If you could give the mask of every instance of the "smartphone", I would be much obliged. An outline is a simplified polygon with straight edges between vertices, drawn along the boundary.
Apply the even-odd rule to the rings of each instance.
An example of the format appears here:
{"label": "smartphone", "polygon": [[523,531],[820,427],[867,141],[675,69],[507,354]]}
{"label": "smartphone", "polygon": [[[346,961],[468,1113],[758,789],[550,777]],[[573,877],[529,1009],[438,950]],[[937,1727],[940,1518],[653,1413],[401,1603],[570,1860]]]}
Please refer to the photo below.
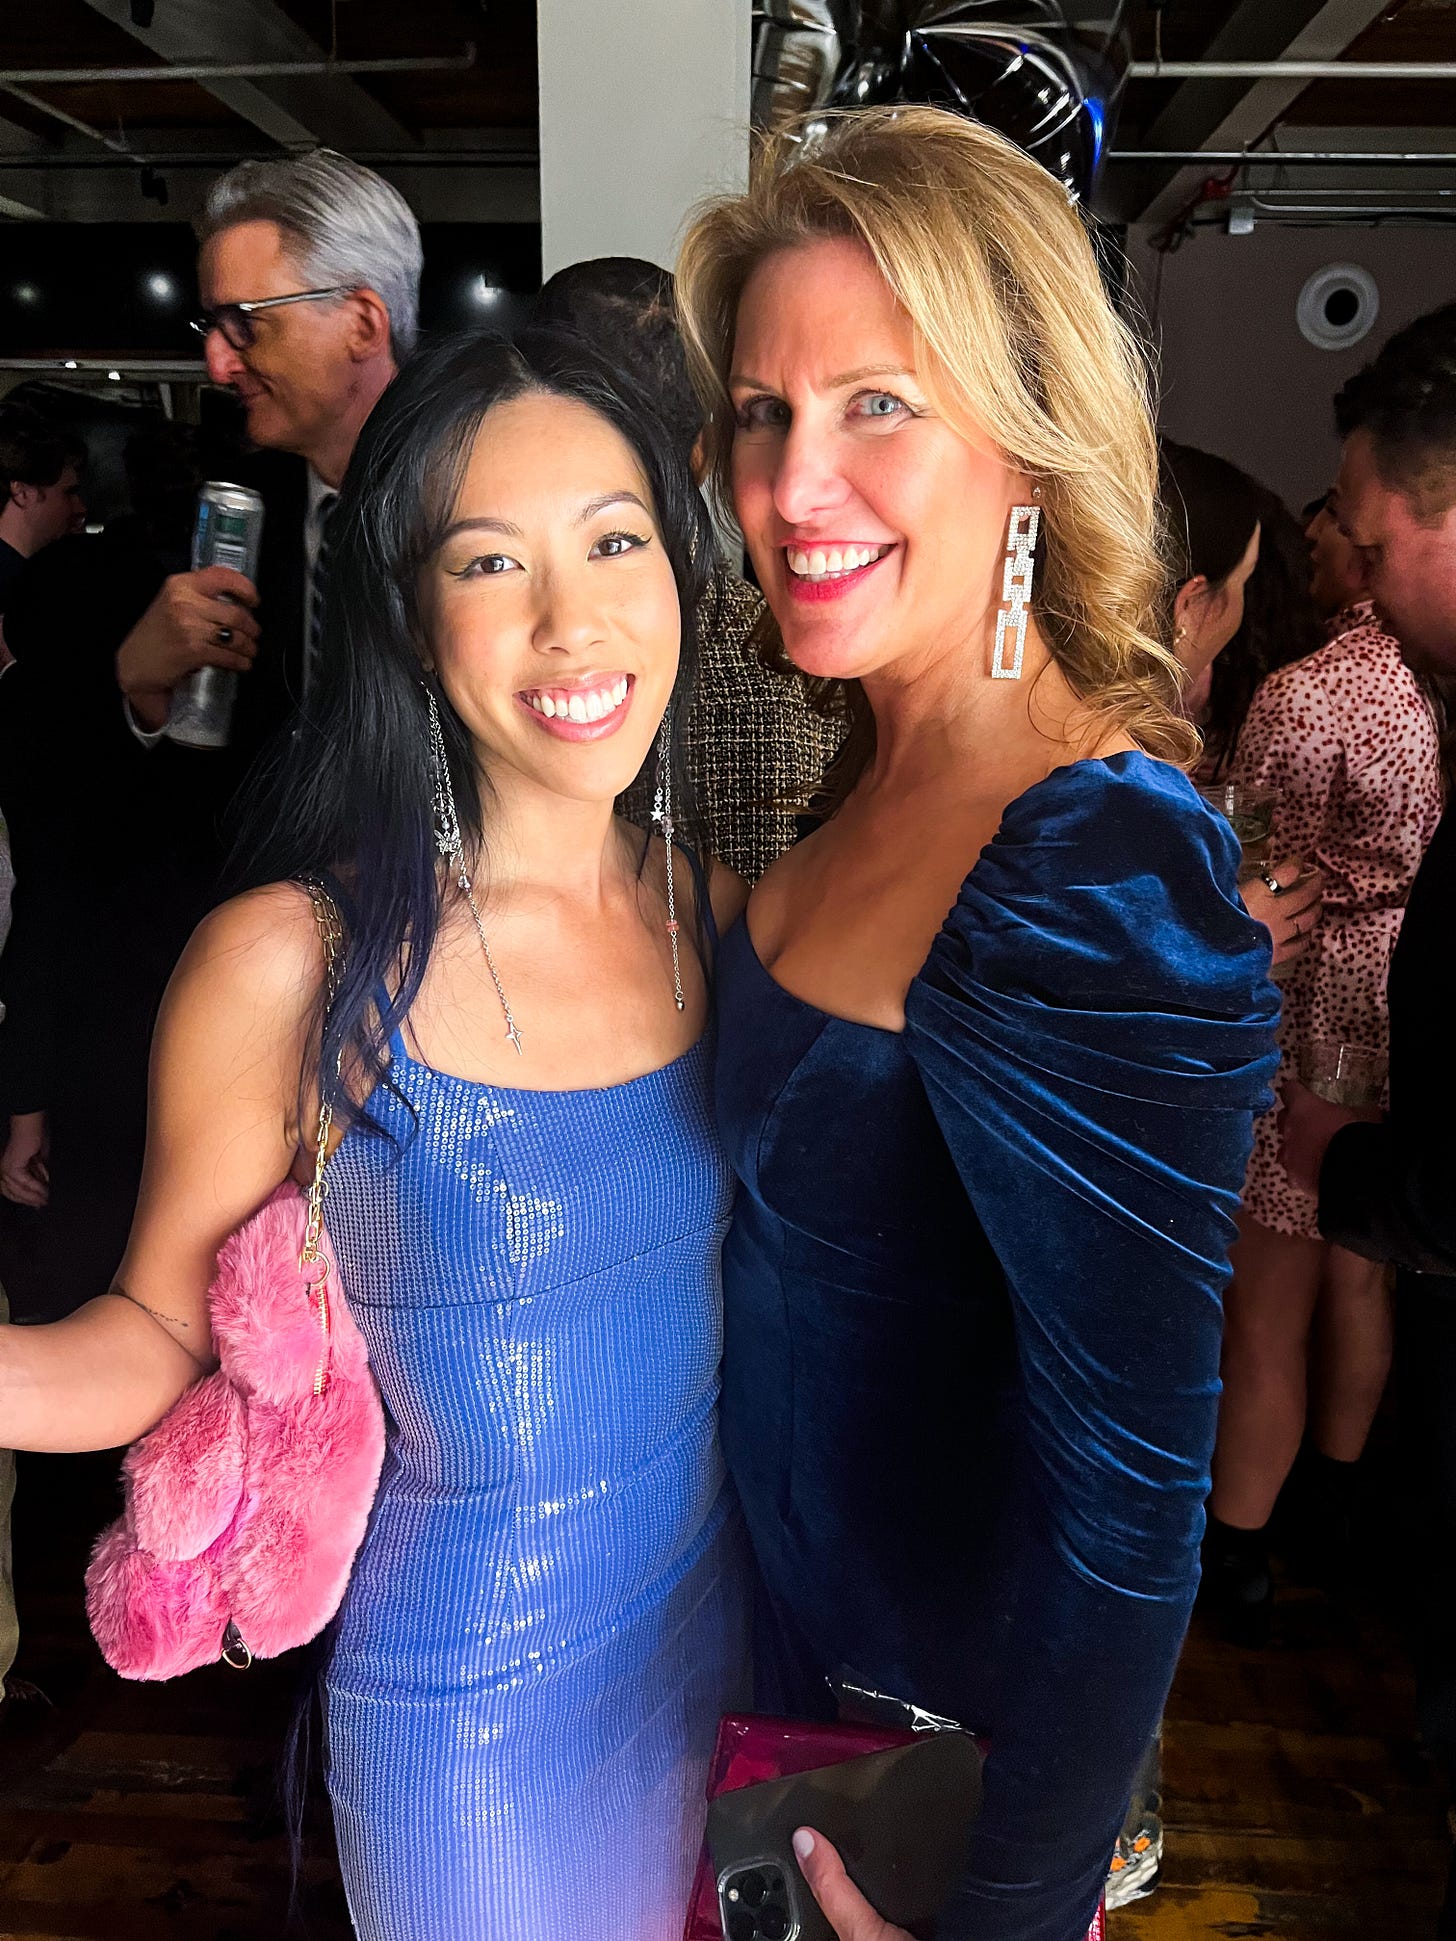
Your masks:
{"label": "smartphone", "polygon": [[708,1843],[716,1877],[721,1925],[726,1941],[836,1941],[803,1877],[792,1849],[792,1834],[803,1825],[820,1832],[837,1847],[853,1880],[882,1917],[913,1935],[927,1934],[964,1869],[971,1829],[981,1802],[981,1753],[974,1739],[963,1731],[929,1732],[911,1744],[719,1795],[709,1807]]}

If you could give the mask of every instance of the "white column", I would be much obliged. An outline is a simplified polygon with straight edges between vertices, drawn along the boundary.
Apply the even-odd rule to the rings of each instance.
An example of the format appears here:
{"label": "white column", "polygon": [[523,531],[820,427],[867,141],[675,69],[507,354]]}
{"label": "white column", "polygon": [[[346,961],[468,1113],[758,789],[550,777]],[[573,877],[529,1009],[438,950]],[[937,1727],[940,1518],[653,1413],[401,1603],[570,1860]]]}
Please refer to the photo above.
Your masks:
{"label": "white column", "polygon": [[742,188],[748,173],[751,0],[538,0],[541,202],[543,277],[578,261],[604,256],[637,256],[671,267],[680,233],[692,206],[706,194]]}

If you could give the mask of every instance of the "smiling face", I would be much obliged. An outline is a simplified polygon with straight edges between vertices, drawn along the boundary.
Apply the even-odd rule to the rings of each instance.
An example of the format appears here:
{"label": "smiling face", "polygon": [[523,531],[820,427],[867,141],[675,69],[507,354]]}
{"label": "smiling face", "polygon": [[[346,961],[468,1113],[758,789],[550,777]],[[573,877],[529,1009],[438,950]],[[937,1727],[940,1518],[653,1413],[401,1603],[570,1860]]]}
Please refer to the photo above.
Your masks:
{"label": "smiling face", "polygon": [[[210,380],[233,389],[246,409],[248,435],[260,446],[308,455],[327,441],[335,420],[350,409],[360,377],[350,346],[355,322],[349,297],[287,305],[253,315],[254,341],[245,351],[237,351],[218,328],[209,332],[204,346]],[[203,245],[199,261],[199,284],[204,307],[261,300],[309,289],[314,282],[295,260],[277,223],[254,219],[221,230]]]}
{"label": "smiling face", "polygon": [[534,392],[491,409],[476,436],[445,540],[420,574],[419,601],[433,666],[497,788],[508,773],[555,794],[583,801],[611,801],[636,778],[671,697],[680,655],[681,621],[676,585],[640,460],[615,427],[582,403]]}
{"label": "smiling face", "polygon": [[913,328],[861,243],[826,237],[769,256],[750,275],[740,300],[730,383],[736,418],[732,455],[733,493],[749,553],[793,661],[809,675],[857,679],[893,668],[906,674],[949,653],[974,652],[997,602],[1009,508],[1026,500],[1030,487],[986,441],[971,443],[936,415],[916,374]]}

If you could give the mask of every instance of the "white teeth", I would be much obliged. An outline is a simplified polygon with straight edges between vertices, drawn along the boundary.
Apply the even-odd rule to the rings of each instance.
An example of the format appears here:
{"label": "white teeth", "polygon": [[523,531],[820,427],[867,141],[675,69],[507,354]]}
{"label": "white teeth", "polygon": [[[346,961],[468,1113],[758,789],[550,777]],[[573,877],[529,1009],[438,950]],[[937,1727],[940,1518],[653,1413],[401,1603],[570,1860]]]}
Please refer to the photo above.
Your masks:
{"label": "white teeth", "polygon": [[787,565],[795,576],[816,580],[834,577],[856,571],[879,559],[888,548],[850,546],[842,548],[805,550],[795,549],[786,551]]}
{"label": "white teeth", "polygon": [[623,705],[630,690],[630,680],[623,676],[609,686],[598,689],[578,691],[569,695],[559,693],[555,696],[545,691],[528,691],[522,695],[529,706],[547,719],[567,719],[583,724],[604,719]]}

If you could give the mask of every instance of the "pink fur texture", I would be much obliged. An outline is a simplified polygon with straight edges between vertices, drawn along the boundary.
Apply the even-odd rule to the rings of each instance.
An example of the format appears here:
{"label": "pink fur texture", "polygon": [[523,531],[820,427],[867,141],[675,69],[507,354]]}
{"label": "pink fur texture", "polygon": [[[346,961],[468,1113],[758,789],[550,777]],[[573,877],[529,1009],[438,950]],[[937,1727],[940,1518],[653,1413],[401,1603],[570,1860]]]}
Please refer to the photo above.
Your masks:
{"label": "pink fur texture", "polygon": [[88,1615],[103,1656],[124,1677],[162,1680],[216,1660],[230,1619],[255,1657],[274,1657],[318,1634],[339,1607],[372,1504],[384,1448],[383,1412],[362,1339],[346,1308],[329,1244],[331,1315],[327,1388],[319,1397],[312,1391],[323,1343],[317,1312],[299,1269],[307,1202],[295,1186],[285,1185],[223,1245],[209,1299],[220,1369],[188,1390],[164,1419],[131,1449],[124,1468],[125,1514],[96,1545],[87,1574]]}

